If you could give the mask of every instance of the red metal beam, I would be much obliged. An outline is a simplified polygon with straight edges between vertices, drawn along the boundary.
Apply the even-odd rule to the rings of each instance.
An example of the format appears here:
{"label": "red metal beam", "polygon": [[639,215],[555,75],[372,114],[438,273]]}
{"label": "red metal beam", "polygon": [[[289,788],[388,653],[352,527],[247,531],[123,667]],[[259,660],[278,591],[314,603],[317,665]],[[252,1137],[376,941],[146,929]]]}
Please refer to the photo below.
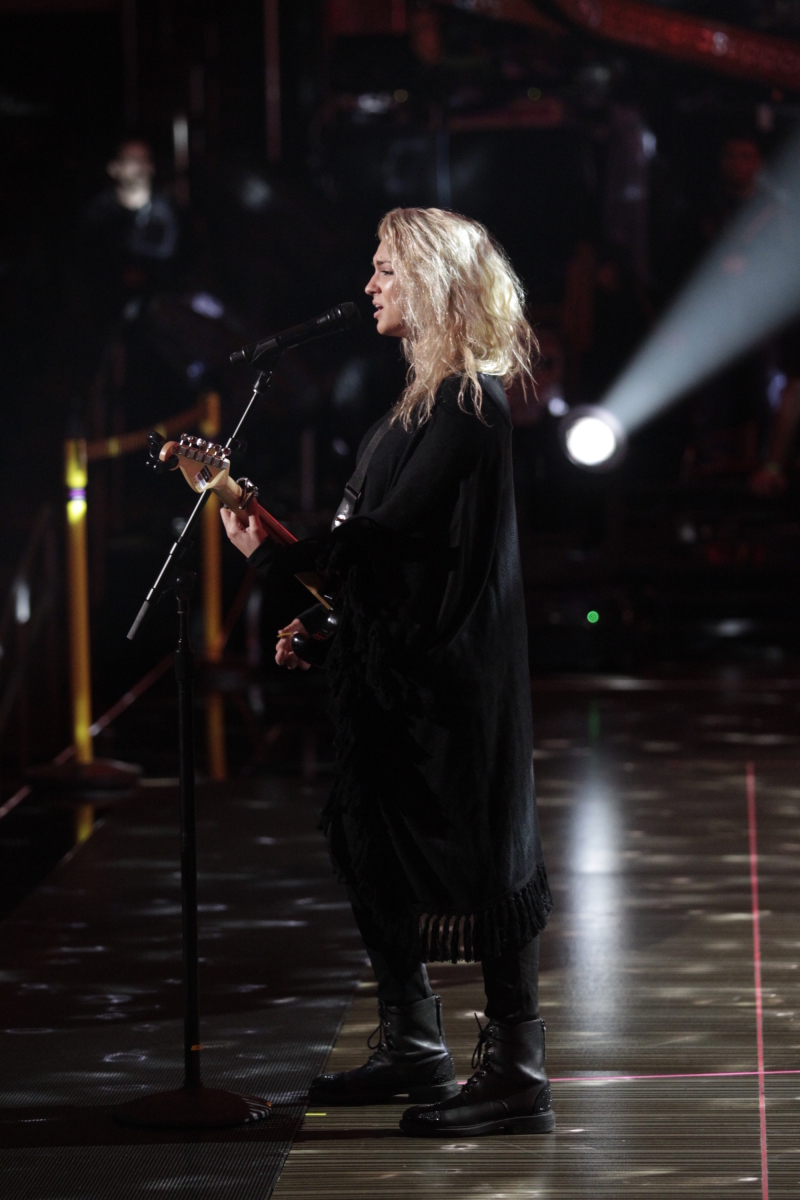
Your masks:
{"label": "red metal beam", "polygon": [[[547,0],[543,10],[560,12],[570,22],[597,36],[683,61],[691,62],[737,77],[793,90],[800,90],[800,44],[784,39],[758,33],[707,18],[689,16],[635,0]],[[483,16],[541,28],[542,15],[531,0],[471,0],[470,11]],[[456,0],[438,0],[456,7],[464,7]]]}
{"label": "red metal beam", "polygon": [[468,7],[462,0],[436,0],[437,3],[464,10],[486,17],[528,26],[556,35],[563,35],[566,31],[563,26],[538,9],[528,0],[470,0]]}
{"label": "red metal beam", "polygon": [[366,34],[401,34],[406,32],[406,0],[326,0],[325,13],[327,36],[332,37],[343,35]]}
{"label": "red metal beam", "polygon": [[706,18],[693,17],[632,0],[553,0],[570,20],[598,35],[639,48],[700,64],[731,75],[794,90],[800,89],[800,44],[736,27]]}

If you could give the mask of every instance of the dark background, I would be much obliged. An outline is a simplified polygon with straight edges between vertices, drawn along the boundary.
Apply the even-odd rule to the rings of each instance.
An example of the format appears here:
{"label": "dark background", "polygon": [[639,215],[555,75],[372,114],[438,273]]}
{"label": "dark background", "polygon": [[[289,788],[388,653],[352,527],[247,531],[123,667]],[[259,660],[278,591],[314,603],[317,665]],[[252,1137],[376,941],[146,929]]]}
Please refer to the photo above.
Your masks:
{"label": "dark background", "polygon": [[[515,431],[520,530],[524,557],[533,674],[794,673],[799,646],[796,617],[798,510],[793,454],[782,496],[755,496],[749,483],[767,454],[772,413],[767,394],[781,361],[767,352],[748,383],[717,381],[716,408],[699,392],[637,433],[623,468],[599,478],[570,467],[558,447],[550,398],[570,405],[599,399],[737,207],[720,172],[720,154],[729,139],[750,141],[767,160],[798,123],[799,93],[604,39],[570,24],[551,3],[529,4],[538,26],[491,18],[461,6],[398,0],[296,0],[187,3],[180,0],[125,0],[124,4],[0,3],[0,390],[3,418],[0,599],[8,599],[0,683],[5,698],[0,801],[12,792],[30,763],[45,761],[69,742],[62,461],[64,436],[95,438],[143,428],[191,406],[202,391],[221,393],[226,433],[247,399],[252,372],[227,366],[230,349],[347,299],[358,301],[366,319],[358,330],[285,356],[270,395],[250,421],[242,468],[259,484],[264,504],[299,534],[326,526],[351,469],[361,432],[398,396],[404,369],[396,346],[376,339],[364,290],[379,217],[394,205],[442,205],[481,219],[504,245],[525,284],[547,361],[540,408]],[[165,610],[133,647],[124,636],[191,500],[181,479],[148,476],[139,453],[89,469],[94,715],[104,711],[172,646],[172,614]],[[177,253],[161,273],[98,307],[85,251],[87,206],[109,186],[105,168],[123,138],[136,136],[153,147],[157,187],[173,208],[180,231]],[[230,770],[261,770],[298,760],[301,740],[270,734],[294,712],[322,710],[320,678],[283,680],[270,666],[270,639],[300,598],[269,595],[233,631],[225,661]],[[98,750],[142,762],[148,771],[174,773],[172,685],[168,676],[98,741]],[[795,43],[800,39],[800,3],[788,0],[650,2],[653,8],[715,18]],[[37,629],[13,618],[21,562],[43,505],[51,505],[46,560],[27,569],[32,613],[47,588],[52,601]],[[237,595],[245,564],[224,546],[225,605]],[[267,132],[265,60],[280,67],[279,103]],[[621,209],[619,171],[638,171],[639,197]],[[213,296],[224,315],[215,320],[190,308],[197,294]],[[188,122],[188,164],[176,157],[175,119]],[[301,445],[314,447],[314,471],[301,490]],[[624,130],[634,130],[645,159],[631,166]],[[706,455],[707,411],[722,451]],[[277,14],[279,38],[264,35],[270,14]],[[9,692],[16,663],[24,663],[23,682]]]}

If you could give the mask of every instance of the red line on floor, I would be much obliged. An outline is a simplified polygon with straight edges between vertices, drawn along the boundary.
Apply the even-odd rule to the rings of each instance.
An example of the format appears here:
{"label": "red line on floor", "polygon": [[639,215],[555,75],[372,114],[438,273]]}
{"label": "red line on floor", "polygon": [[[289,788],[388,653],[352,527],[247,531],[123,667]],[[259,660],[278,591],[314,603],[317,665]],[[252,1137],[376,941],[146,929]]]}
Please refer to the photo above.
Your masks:
{"label": "red line on floor", "polygon": [[753,762],[748,762],[746,768],[746,783],[752,907],[754,975],[759,1094],[760,1136],[762,1172],[762,1200],[769,1200],[765,1083],[763,1027],[763,1006],[761,968],[760,925],[757,839],[755,770]]}
{"label": "red line on floor", "polygon": [[[174,662],[174,654],[170,653],[148,672],[105,713],[91,726],[89,732],[93,737],[103,730],[125,711],[164,674]],[[0,807],[0,820],[4,817],[30,795],[32,790],[31,786],[25,785]],[[75,750],[72,744],[60,752],[53,760],[53,765],[63,765],[74,757]]]}

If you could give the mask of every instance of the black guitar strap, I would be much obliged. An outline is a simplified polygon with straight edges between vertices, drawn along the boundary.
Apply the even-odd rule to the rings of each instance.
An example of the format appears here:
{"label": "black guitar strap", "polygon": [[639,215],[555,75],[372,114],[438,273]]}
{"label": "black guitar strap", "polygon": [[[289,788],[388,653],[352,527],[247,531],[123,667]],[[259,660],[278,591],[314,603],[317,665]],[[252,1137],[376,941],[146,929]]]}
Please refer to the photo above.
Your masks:
{"label": "black guitar strap", "polygon": [[[307,631],[305,634],[295,633],[292,638],[292,648],[297,657],[312,665],[323,666],[333,638],[337,632],[340,613],[335,604],[332,608],[326,603],[317,605],[299,616]],[[335,529],[353,516],[357,504],[361,496],[369,464],[378,446],[391,425],[391,411],[372,436],[359,461],[355,471],[346,485],[343,497],[330,528]]]}
{"label": "black guitar strap", "polygon": [[356,506],[361,496],[365,479],[370,462],[378,446],[388,431],[391,423],[392,413],[390,412],[375,432],[359,460],[355,471],[345,486],[343,498],[333,520],[331,528],[334,529],[352,517]]}

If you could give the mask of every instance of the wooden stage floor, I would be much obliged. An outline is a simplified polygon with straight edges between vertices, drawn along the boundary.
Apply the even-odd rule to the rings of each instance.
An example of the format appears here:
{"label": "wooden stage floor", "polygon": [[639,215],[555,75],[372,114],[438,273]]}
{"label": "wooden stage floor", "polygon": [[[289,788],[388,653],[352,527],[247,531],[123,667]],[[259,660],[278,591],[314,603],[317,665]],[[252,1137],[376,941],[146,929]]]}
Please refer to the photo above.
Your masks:
{"label": "wooden stage floor", "polygon": [[[578,695],[535,693],[538,790],[556,910],[542,943],[541,996],[558,1127],[555,1135],[431,1141],[406,1138],[396,1130],[403,1105],[308,1112],[274,1192],[274,1200],[427,1200],[432,1197],[471,1200],[711,1197],[797,1200],[800,1195],[800,787],[798,694],[761,684],[748,691],[640,693],[623,688]],[[482,1000],[480,969],[472,965],[434,968],[431,979],[444,998],[446,1028],[460,1078],[467,1077]],[[363,1062],[366,1038],[376,1023],[371,984],[359,989],[328,1063],[333,1070]],[[755,883],[760,904],[760,1005],[757,998],[754,946]]]}
{"label": "wooden stage floor", "polygon": [[[795,682],[729,680],[724,687],[603,681],[534,690],[537,779],[545,844],[557,908],[542,943],[541,995],[558,1126],[555,1135],[431,1141],[406,1138],[396,1127],[403,1105],[304,1113],[303,1090],[328,1057],[333,1069],[360,1063],[376,1021],[374,989],[364,978],[363,953],[313,823],[328,781],[252,781],[202,791],[200,822],[203,1028],[207,1081],[277,1098],[276,1117],[252,1128],[206,1136],[123,1130],[110,1120],[114,1103],[180,1082],[180,972],[175,795],[155,789],[118,812],[0,927],[0,1196],[5,1200],[122,1200],[165,1194],[180,1200],[468,1200],[642,1198],[798,1200],[800,1193],[800,689]],[[460,1079],[467,1077],[482,1000],[479,967],[444,966],[432,969]]]}

